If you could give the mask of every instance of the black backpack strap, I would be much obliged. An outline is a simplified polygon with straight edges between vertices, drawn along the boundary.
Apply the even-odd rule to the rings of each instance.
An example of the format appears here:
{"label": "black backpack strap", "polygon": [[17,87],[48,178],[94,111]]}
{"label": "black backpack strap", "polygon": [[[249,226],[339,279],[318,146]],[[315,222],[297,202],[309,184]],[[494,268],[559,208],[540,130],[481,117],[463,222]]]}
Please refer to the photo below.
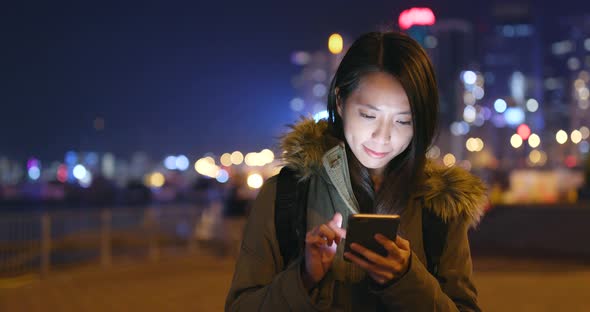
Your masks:
{"label": "black backpack strap", "polygon": [[427,268],[430,273],[438,279],[438,273],[441,256],[447,241],[448,226],[440,217],[434,214],[431,210],[426,207],[422,208],[422,228],[424,249],[427,261]]}
{"label": "black backpack strap", "polygon": [[306,231],[308,181],[298,182],[296,175],[294,170],[287,167],[283,167],[278,175],[275,202],[275,229],[280,251],[285,267],[303,251],[305,239]]}

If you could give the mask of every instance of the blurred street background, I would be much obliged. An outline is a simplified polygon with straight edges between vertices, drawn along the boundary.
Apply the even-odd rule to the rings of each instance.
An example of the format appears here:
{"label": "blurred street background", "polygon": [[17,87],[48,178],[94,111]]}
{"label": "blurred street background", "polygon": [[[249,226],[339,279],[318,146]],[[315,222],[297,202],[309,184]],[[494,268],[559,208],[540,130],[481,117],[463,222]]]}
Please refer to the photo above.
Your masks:
{"label": "blurred street background", "polygon": [[590,288],[590,152],[590,4],[580,1],[364,1],[298,1],[287,2],[103,1],[96,3],[68,1],[33,1],[0,4],[0,33],[2,40],[0,71],[0,311],[221,311],[248,213],[261,185],[281,169],[278,138],[302,117],[326,119],[326,93],[337,65],[353,39],[365,32],[395,30],[407,33],[423,45],[434,63],[440,92],[441,118],[438,137],[427,154],[430,160],[444,166],[461,166],[486,181],[490,201],[481,224],[469,233],[481,303],[485,311],[590,311],[586,298]]}

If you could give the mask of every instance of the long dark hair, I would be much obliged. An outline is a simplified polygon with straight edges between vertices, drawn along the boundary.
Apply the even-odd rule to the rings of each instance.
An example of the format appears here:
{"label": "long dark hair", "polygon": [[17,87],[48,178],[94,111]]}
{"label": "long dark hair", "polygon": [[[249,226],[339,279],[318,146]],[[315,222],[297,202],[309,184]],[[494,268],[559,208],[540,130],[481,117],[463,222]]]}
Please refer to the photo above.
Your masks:
{"label": "long dark hair", "polygon": [[[437,127],[438,107],[438,92],[433,67],[424,49],[414,40],[405,34],[394,32],[372,32],[363,35],[354,42],[343,58],[331,83],[328,99],[329,126],[333,135],[346,143],[346,149],[353,191],[362,212],[393,213],[401,213],[412,196],[423,183],[426,160],[426,152],[434,138]],[[370,173],[353,154],[344,136],[342,119],[337,112],[337,103],[345,104],[347,98],[358,86],[362,77],[373,72],[382,72],[390,74],[398,80],[406,92],[411,108],[414,134],[408,147],[388,163],[385,169],[382,184],[376,195]]]}

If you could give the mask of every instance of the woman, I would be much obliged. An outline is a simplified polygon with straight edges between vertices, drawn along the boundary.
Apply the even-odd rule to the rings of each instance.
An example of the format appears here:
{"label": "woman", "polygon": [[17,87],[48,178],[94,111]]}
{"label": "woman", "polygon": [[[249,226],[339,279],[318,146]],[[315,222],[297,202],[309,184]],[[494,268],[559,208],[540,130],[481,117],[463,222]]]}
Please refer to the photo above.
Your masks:
{"label": "woman", "polygon": [[[319,310],[340,311],[478,311],[476,290],[472,281],[472,267],[467,234],[469,226],[475,225],[481,216],[485,190],[480,180],[458,168],[439,168],[427,162],[425,154],[434,137],[438,111],[438,95],[434,73],[427,54],[413,39],[401,33],[368,33],[356,40],[344,56],[332,81],[328,101],[329,121],[302,120],[282,141],[285,165],[295,170],[300,179],[308,182],[307,221],[304,254],[290,263],[283,263],[276,237],[274,219],[274,203],[276,192],[276,178],[269,179],[261,190],[249,217],[226,306],[229,311],[311,311]],[[365,259],[343,252],[347,216],[354,213],[401,214],[400,234],[394,242],[378,234],[375,238],[388,252],[386,258],[353,243],[353,250],[363,255]],[[424,264],[426,260],[422,237],[422,211],[428,208],[444,221],[448,228],[445,248],[441,256],[437,278],[430,274]]]}

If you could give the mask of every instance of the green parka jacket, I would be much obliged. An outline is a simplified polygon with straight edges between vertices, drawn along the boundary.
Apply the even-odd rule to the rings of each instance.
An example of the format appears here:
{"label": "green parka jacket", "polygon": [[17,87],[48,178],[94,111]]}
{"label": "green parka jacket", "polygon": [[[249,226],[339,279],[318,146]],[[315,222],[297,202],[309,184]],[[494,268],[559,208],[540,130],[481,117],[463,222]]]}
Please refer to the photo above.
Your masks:
{"label": "green parka jacket", "polygon": [[[308,294],[301,280],[302,256],[285,266],[279,250],[274,223],[274,207],[276,188],[276,177],[270,178],[261,189],[249,216],[231,286],[226,301],[225,311],[373,311],[377,310],[396,311],[480,311],[477,301],[477,292],[472,279],[472,265],[467,233],[470,226],[475,226],[482,217],[485,200],[485,187],[479,179],[457,167],[443,168],[428,164],[425,171],[427,177],[423,190],[415,196],[401,215],[400,234],[410,242],[412,251],[409,268],[406,274],[387,288],[379,288],[355,265],[343,260],[341,242],[331,270],[315,289]],[[308,197],[307,230],[330,220],[335,212],[342,212],[345,228],[348,214],[357,213],[358,209],[351,187],[344,145],[327,134],[327,122],[316,123],[312,120],[302,120],[282,140],[285,165],[297,170],[301,179],[309,179],[310,185]],[[431,209],[448,224],[447,242],[440,259],[438,280],[429,273],[424,264],[426,260],[422,239],[422,209]]]}

